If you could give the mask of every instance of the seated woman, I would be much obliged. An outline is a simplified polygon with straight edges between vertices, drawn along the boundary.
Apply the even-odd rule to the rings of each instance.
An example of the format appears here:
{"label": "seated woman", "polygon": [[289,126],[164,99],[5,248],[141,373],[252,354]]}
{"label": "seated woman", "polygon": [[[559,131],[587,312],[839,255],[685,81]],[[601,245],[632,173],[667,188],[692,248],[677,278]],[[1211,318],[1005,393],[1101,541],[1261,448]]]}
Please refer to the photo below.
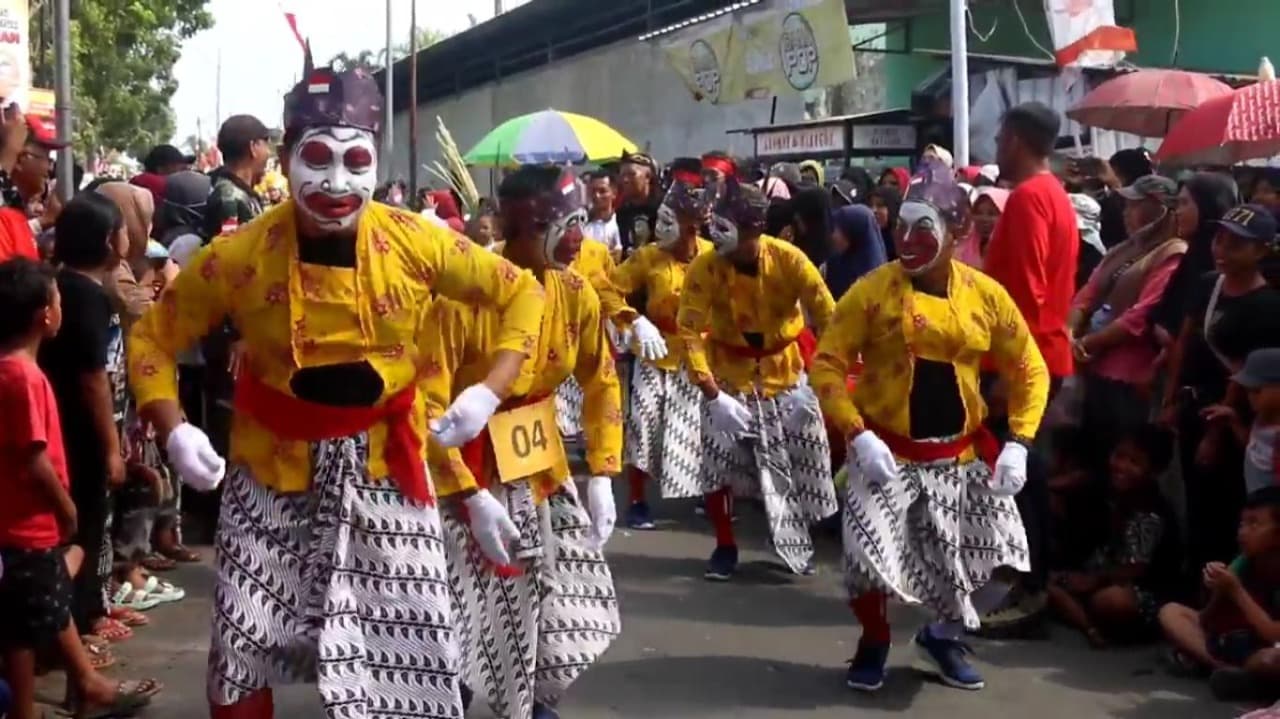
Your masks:
{"label": "seated woman", "polygon": [[1176,580],[1178,565],[1177,532],[1156,480],[1167,467],[1172,457],[1172,438],[1167,431],[1149,424],[1125,435],[1111,452],[1109,466],[1108,517],[1103,532],[1092,534],[1102,540],[1078,569],[1052,574],[1049,590],[1050,604],[1064,619],[1082,632],[1095,648],[1105,647],[1112,638],[1130,638],[1155,628],[1160,603]]}

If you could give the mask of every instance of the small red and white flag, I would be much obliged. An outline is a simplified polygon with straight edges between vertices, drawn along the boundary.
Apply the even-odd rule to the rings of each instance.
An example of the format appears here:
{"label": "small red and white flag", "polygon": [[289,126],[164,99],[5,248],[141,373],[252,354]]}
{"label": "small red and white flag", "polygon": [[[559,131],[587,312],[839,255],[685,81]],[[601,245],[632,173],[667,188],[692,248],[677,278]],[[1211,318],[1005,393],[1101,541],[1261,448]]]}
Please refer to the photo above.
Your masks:
{"label": "small red and white flag", "polygon": [[1113,0],[1045,0],[1045,13],[1051,29],[1056,61],[1059,67],[1074,66],[1096,68],[1112,67],[1122,60],[1127,52],[1137,51],[1136,37],[1132,29],[1116,26]]}

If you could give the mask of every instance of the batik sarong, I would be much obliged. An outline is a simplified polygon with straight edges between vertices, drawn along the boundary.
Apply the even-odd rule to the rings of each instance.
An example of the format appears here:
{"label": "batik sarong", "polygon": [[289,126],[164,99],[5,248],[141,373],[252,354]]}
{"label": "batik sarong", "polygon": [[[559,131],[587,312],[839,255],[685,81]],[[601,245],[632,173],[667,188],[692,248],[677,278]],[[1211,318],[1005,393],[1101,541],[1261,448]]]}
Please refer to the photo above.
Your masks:
{"label": "batik sarong", "polygon": [[811,394],[801,401],[809,411],[791,416],[795,404],[783,401],[784,395],[768,398],[754,393],[732,395],[752,412],[751,426],[745,435],[735,437],[711,429],[708,410],[702,406],[703,426],[701,492],[706,494],[728,487],[736,497],[762,500],[775,552],[794,573],[804,573],[810,568],[814,552],[810,531],[811,526],[832,515],[838,510],[830,463],[829,443],[816,396]]}
{"label": "batik sarong", "polygon": [[662,370],[647,362],[639,362],[636,370],[626,434],[625,450],[627,463],[638,468],[658,483],[663,499],[689,498],[702,496],[699,473],[702,457],[702,393],[689,380],[685,370]]}
{"label": "batik sarong", "polygon": [[[588,543],[589,517],[570,486],[534,508],[528,486],[518,483],[489,490],[507,507],[521,534],[518,563],[523,572],[515,577],[500,577],[472,539],[461,504],[447,503],[442,516],[448,543],[450,578],[463,654],[462,675],[478,701],[485,701],[498,719],[524,719],[530,716],[535,702],[554,706],[575,680],[603,655],[621,630],[617,599],[611,575],[603,554]],[[526,541],[529,536],[542,536],[542,545],[534,548]]]}
{"label": "batik sarong", "polygon": [[929,463],[900,462],[899,479],[880,485],[868,484],[851,468],[846,496],[843,531],[846,583],[852,596],[876,589],[907,603],[925,605],[947,621],[963,621],[971,630],[979,626],[979,617],[968,597],[972,592],[986,584],[997,567],[1007,566],[1019,571],[1029,571],[1029,558],[1025,530],[1013,497],[996,495],[990,491],[991,469],[979,460],[962,464],[954,460]]}
{"label": "batik sarong", "polygon": [[255,690],[289,683],[316,682],[328,719],[401,719],[408,717],[455,719],[463,714],[457,678],[458,658],[439,511],[407,501],[390,479],[374,480],[367,476],[367,435],[350,438],[312,443],[313,482],[309,492],[282,495],[258,483],[242,468],[232,468],[226,481],[216,542],[217,575],[208,681],[209,699],[218,704],[233,704]]}

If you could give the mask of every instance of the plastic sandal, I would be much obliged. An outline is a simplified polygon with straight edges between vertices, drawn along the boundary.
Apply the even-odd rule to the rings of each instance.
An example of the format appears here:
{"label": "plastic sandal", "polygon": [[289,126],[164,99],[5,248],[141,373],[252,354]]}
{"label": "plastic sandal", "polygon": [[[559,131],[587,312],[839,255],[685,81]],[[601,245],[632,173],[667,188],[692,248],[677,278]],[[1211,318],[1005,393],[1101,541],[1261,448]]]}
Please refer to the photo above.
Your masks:
{"label": "plastic sandal", "polygon": [[138,611],[122,606],[113,606],[109,612],[109,616],[127,626],[133,628],[146,626],[150,624],[150,619],[144,614]]}
{"label": "plastic sandal", "polygon": [[109,717],[132,717],[149,704],[152,698],[161,691],[162,685],[154,679],[126,680],[116,684],[114,696],[108,704],[90,705],[77,695],[72,702],[71,714],[76,719],[105,719]]}
{"label": "plastic sandal", "polygon": [[114,655],[107,646],[105,646],[84,642],[85,649],[90,659],[90,663],[92,668],[97,671],[101,671],[116,665],[116,659]]}
{"label": "plastic sandal", "polygon": [[153,608],[161,603],[159,599],[151,596],[145,588],[134,589],[131,583],[123,582],[113,595],[111,601],[113,606],[138,611],[143,611]]}
{"label": "plastic sandal", "polygon": [[148,578],[141,591],[145,592],[149,600],[153,600],[157,604],[176,602],[185,598],[185,590],[181,589],[170,583],[162,581],[153,575]]}
{"label": "plastic sandal", "polygon": [[151,572],[159,572],[170,571],[176,568],[177,564],[175,560],[158,553],[153,553],[141,557],[138,562],[142,567]]}
{"label": "plastic sandal", "polygon": [[162,555],[178,563],[195,563],[201,561],[201,555],[197,552],[183,545],[179,544],[164,550],[159,550]]}
{"label": "plastic sandal", "polygon": [[129,639],[133,636],[133,631],[122,623],[109,617],[101,617],[95,623],[93,627],[93,634],[107,641],[112,643]]}

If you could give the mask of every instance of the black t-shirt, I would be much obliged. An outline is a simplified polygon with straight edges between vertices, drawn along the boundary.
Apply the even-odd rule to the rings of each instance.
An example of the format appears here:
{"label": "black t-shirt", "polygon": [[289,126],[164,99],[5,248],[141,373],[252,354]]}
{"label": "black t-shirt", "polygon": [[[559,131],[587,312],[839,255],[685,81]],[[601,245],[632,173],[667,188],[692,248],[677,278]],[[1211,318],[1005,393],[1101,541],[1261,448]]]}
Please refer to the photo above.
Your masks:
{"label": "black t-shirt", "polygon": [[82,389],[84,375],[105,369],[111,387],[114,417],[118,428],[122,427],[128,396],[125,379],[124,340],[119,315],[113,308],[106,291],[99,283],[75,271],[64,269],[57,274],[57,283],[61,297],[63,323],[57,335],[43,344],[39,354],[39,363],[49,379],[57,399],[69,463],[74,467],[91,466],[101,462],[104,452]]}
{"label": "black t-shirt", "polygon": [[1209,334],[1213,348],[1205,339],[1205,321],[1212,295],[1218,280],[1218,273],[1210,273],[1198,279],[1190,292],[1185,317],[1192,321],[1192,333],[1185,347],[1179,384],[1196,388],[1202,401],[1217,402],[1224,396],[1230,373],[1215,353],[1215,349],[1233,362],[1241,362],[1255,349],[1280,346],[1280,292],[1266,286],[1236,297],[1220,292],[1210,319]]}
{"label": "black t-shirt", "polygon": [[619,208],[616,214],[616,218],[623,255],[628,256],[637,249],[653,240],[659,202],[655,201],[644,204],[625,204]]}

